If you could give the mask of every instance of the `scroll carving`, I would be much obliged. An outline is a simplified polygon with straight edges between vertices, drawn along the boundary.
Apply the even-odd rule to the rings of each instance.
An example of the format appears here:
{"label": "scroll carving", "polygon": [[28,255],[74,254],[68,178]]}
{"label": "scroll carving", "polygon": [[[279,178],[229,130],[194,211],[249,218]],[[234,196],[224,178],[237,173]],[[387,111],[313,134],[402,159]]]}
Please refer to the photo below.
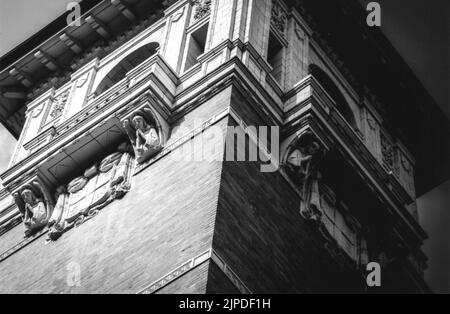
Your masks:
{"label": "scroll carving", "polygon": [[98,214],[100,210],[115,200],[123,197],[130,189],[131,175],[131,171],[133,163],[133,158],[130,152],[131,148],[129,144],[123,144],[118,147],[117,152],[110,155],[105,158],[100,162],[87,169],[82,176],[74,179],[66,186],[62,186],[57,189],[56,194],[57,201],[52,215],[48,223],[49,230],[48,237],[48,241],[55,241],[64,233],[74,227],[76,227]]}
{"label": "scroll carving", "polygon": [[23,218],[23,222],[26,229],[25,233],[25,237],[31,236],[45,227],[52,213],[53,205],[53,200],[46,187],[37,180],[31,183],[26,185],[13,195],[19,210]]}
{"label": "scroll carving", "polygon": [[123,121],[123,126],[126,131],[133,146],[136,157],[138,163],[141,164],[157,155],[163,148],[163,137],[162,130],[152,112],[148,107],[135,112],[128,118]]}
{"label": "scroll carving", "polygon": [[296,174],[296,178],[300,185],[302,192],[303,199],[300,205],[300,213],[305,219],[319,221],[322,215],[319,186],[320,175],[318,171],[318,165],[323,158],[325,153],[325,149],[316,137],[310,132],[305,132],[299,139],[293,147],[288,153],[286,163],[291,170]]}

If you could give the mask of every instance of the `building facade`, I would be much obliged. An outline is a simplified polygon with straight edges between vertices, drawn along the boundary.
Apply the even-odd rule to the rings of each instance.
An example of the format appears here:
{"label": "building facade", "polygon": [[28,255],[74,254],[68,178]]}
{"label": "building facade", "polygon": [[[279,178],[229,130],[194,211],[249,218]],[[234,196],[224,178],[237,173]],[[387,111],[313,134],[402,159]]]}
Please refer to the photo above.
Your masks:
{"label": "building facade", "polygon": [[[406,108],[394,99],[388,104],[382,93],[390,94],[391,80],[397,81],[397,90],[407,90],[416,83],[406,69],[396,78],[377,79],[395,60],[370,33],[355,31],[342,32],[364,9],[337,1],[330,5],[329,10],[347,22],[335,24],[343,36],[360,46],[354,38],[356,32],[362,45],[381,49],[369,55],[366,70],[351,62],[353,52],[343,53],[322,28],[332,29],[317,12],[317,2],[272,0],[86,1],[80,2],[83,13],[80,26],[66,26],[64,15],[2,59],[0,78],[2,122],[19,140],[8,170],[0,176],[5,187],[0,194],[0,293],[213,293],[430,292],[422,277],[427,262],[421,247],[426,236],[417,219],[416,200],[417,177],[425,186],[436,179],[421,175],[428,160],[422,152],[428,141],[411,141],[414,121],[401,121],[399,113]],[[382,286],[371,290],[367,285],[367,263],[378,262],[382,268]],[[357,70],[371,72],[375,81],[363,80]],[[257,154],[250,158],[255,146]]]}

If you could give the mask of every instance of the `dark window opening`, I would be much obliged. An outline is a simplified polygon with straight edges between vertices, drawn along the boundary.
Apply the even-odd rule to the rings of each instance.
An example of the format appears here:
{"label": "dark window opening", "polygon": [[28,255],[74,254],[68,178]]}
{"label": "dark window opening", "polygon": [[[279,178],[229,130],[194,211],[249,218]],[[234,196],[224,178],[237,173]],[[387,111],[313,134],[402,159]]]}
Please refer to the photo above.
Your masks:
{"label": "dark window opening", "polygon": [[144,46],[131,53],[122,59],[105,77],[96,89],[95,93],[97,96],[103,93],[122,80],[126,77],[127,73],[141,64],[156,53],[159,47],[159,43],[151,43]]}
{"label": "dark window opening", "polygon": [[272,32],[270,32],[268,52],[268,56],[267,61],[271,65],[272,69],[271,75],[275,78],[278,83],[281,84],[283,75],[283,62],[284,46]]}
{"label": "dark window opening", "polygon": [[356,129],[357,127],[356,120],[353,112],[340,90],[329,76],[320,68],[316,65],[313,64],[309,66],[309,71],[311,75],[315,78],[336,103],[336,108],[351,126]]}
{"label": "dark window opening", "polygon": [[191,36],[187,53],[185,65],[185,71],[189,69],[198,63],[198,57],[205,52],[206,44],[208,29],[209,24],[207,23],[191,34]]}

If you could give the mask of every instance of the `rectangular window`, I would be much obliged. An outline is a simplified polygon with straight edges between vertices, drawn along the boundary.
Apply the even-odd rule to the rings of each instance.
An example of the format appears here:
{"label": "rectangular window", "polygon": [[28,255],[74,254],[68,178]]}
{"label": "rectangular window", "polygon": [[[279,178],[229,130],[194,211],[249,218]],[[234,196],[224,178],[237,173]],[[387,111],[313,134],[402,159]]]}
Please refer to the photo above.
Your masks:
{"label": "rectangular window", "polygon": [[198,57],[205,52],[207,36],[209,24],[207,23],[201,27],[193,32],[190,37],[188,45],[188,49],[186,57],[185,67],[185,71],[189,69],[198,63]]}
{"label": "rectangular window", "polygon": [[272,70],[271,74],[280,85],[282,85],[283,71],[283,65],[284,47],[272,30],[269,37],[268,55],[267,60],[271,66]]}

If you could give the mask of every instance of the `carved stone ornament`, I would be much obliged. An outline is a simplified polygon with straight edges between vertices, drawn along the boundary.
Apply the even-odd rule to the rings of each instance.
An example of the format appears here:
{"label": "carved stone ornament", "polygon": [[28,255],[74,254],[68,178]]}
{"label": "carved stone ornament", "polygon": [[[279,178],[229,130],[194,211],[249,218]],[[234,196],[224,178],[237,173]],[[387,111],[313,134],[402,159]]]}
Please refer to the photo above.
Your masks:
{"label": "carved stone ornament", "polygon": [[62,114],[67,103],[70,92],[70,90],[67,90],[55,98],[52,103],[48,119],[51,121],[56,119],[60,117]]}
{"label": "carved stone ornament", "polygon": [[377,127],[377,125],[375,121],[375,120],[370,117],[367,117],[367,121],[368,125],[372,131],[375,131]]}
{"label": "carved stone ornament", "polygon": [[25,237],[31,236],[45,227],[51,216],[54,202],[46,187],[37,180],[31,183],[26,185],[13,195],[14,199],[23,218],[23,222],[26,229],[25,233]]}
{"label": "carved stone ornament", "polygon": [[183,8],[176,12],[172,18],[172,22],[178,22],[184,14],[185,8],[184,6]]}
{"label": "carved stone ornament", "polygon": [[211,0],[194,0],[193,3],[193,16],[194,20],[198,20],[211,13]]}
{"label": "carved stone ornament", "polygon": [[395,150],[394,146],[390,140],[383,134],[381,134],[381,145],[382,161],[385,166],[391,170],[394,170],[395,162]]}
{"label": "carved stone ornament", "polygon": [[304,32],[298,24],[296,24],[295,29],[295,33],[297,37],[299,40],[304,41],[306,38],[306,36]]}
{"label": "carved stone ornament", "polygon": [[404,170],[408,175],[412,175],[413,173],[413,168],[411,164],[403,154],[400,155],[401,164],[403,168],[403,172]]}
{"label": "carved stone ornament", "polygon": [[317,138],[312,133],[308,131],[301,136],[288,152],[286,163],[295,175],[301,189],[303,199],[300,205],[300,213],[305,219],[318,221],[321,219],[322,213],[320,198],[319,185],[320,175],[317,170],[319,163],[323,158],[325,153],[325,149]]}
{"label": "carved stone ornament", "polygon": [[285,34],[287,23],[287,15],[283,8],[281,6],[279,2],[280,1],[274,0],[273,2],[271,18],[271,22],[272,26],[282,34]]}
{"label": "carved stone ornament", "polygon": [[157,155],[163,148],[162,130],[152,112],[148,107],[135,112],[128,118],[123,121],[123,126],[128,135],[133,146],[136,158],[138,163],[141,164]]}
{"label": "carved stone ornament", "polygon": [[129,144],[124,143],[118,147],[117,152],[108,156],[98,163],[87,169],[82,176],[74,179],[66,186],[60,186],[56,192],[56,197],[57,201],[52,215],[48,223],[49,230],[48,237],[48,241],[55,241],[64,233],[73,227],[77,227],[89,219],[97,215],[101,209],[117,199],[121,199],[131,188],[131,170],[133,166],[133,158],[130,152],[131,148]]}
{"label": "carved stone ornament", "polygon": [[42,104],[40,105],[32,111],[32,118],[36,118],[39,117],[42,112],[44,108],[44,104]]}
{"label": "carved stone ornament", "polygon": [[85,85],[89,78],[89,73],[86,73],[84,76],[79,79],[78,80],[76,84],[76,87],[79,88],[83,87]]}

